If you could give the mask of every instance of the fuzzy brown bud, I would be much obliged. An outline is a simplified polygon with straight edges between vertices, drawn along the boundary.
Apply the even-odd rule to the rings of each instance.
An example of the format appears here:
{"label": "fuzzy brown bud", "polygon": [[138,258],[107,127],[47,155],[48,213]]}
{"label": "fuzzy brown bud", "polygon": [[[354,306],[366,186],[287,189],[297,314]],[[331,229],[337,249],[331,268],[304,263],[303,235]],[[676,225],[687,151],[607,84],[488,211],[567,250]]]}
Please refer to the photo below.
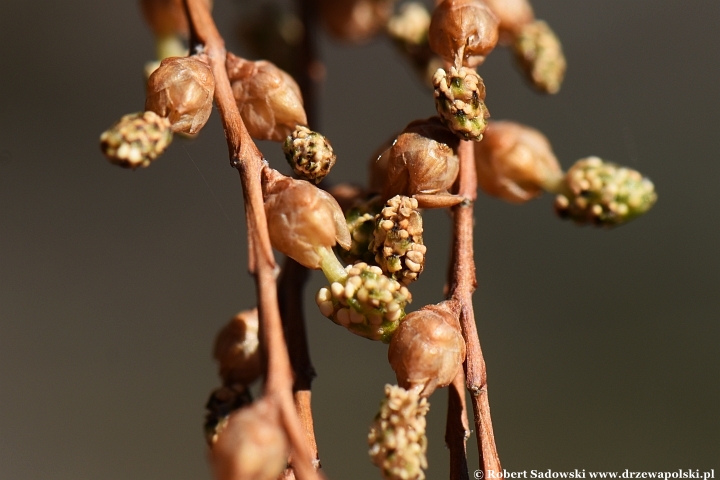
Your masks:
{"label": "fuzzy brown bud", "polygon": [[136,113],[123,116],[116,124],[101,134],[100,141],[102,151],[111,162],[126,168],[146,167],[162,153],[172,141],[172,133],[169,120],[150,111]]}
{"label": "fuzzy brown bud", "polygon": [[319,0],[319,7],[320,16],[324,25],[333,37],[338,39],[356,43],[366,41],[382,30],[390,17],[395,0]]}
{"label": "fuzzy brown bud", "polygon": [[273,247],[308,268],[315,269],[321,268],[324,255],[337,243],[346,249],[350,247],[351,241],[343,213],[336,201],[331,195],[307,182],[286,177],[266,167],[263,171],[263,191],[270,238]]}
{"label": "fuzzy brown bud", "polygon": [[459,165],[456,150],[459,143],[458,137],[453,133],[435,116],[426,120],[411,122],[398,137],[388,152],[386,181],[383,191],[383,198],[388,199],[396,195],[410,196],[420,193],[432,194],[445,192],[453,185],[459,170]]}
{"label": "fuzzy brown bud", "polygon": [[566,69],[566,60],[563,53],[561,44],[558,38],[546,22],[538,20],[524,26],[518,34],[513,47],[517,61],[534,87],[541,92],[552,94],[559,92]]}
{"label": "fuzzy brown bud", "polygon": [[532,128],[508,121],[496,121],[491,123],[486,131],[484,140],[474,145],[478,184],[489,195],[498,197],[511,203],[523,203],[540,195],[561,180],[563,174],[549,142],[543,134]]}
{"label": "fuzzy brown bud", "polygon": [[381,403],[379,411],[372,425],[368,436],[369,454],[373,463],[381,469],[383,480],[423,480],[425,476],[423,469],[427,469],[426,452],[427,448],[426,425],[426,416],[429,410],[429,405],[427,399],[418,395],[416,391],[409,391],[397,386],[385,385],[385,397]]}
{"label": "fuzzy brown bud", "polygon": [[275,480],[286,467],[289,450],[287,438],[278,418],[278,410],[268,399],[261,399],[231,414],[224,429],[219,433],[216,441],[210,451],[210,461],[215,478],[219,480]]}
{"label": "fuzzy brown bud", "polygon": [[429,43],[432,50],[446,61],[451,63],[458,67],[462,65],[473,67],[479,65],[494,48],[498,40],[498,20],[494,13],[480,0],[445,0],[436,7],[433,13],[429,29]]}
{"label": "fuzzy brown bud", "polygon": [[259,377],[262,371],[262,364],[259,350],[258,327],[259,323],[257,309],[253,309],[240,312],[221,329],[216,338],[213,352],[213,356],[219,365],[219,373],[224,385],[231,385],[236,384],[249,385]]}
{"label": "fuzzy brown bud", "polygon": [[410,197],[396,196],[388,200],[380,214],[376,216],[374,235],[369,247],[375,254],[375,260],[384,272],[402,284],[407,285],[418,278],[424,267],[427,248],[424,246],[422,235],[423,231],[422,218],[418,209],[418,201]]}
{"label": "fuzzy brown bud", "polygon": [[411,295],[407,288],[396,281],[384,275],[380,268],[361,262],[345,268],[346,277],[332,282],[330,286],[321,288],[316,296],[316,302],[323,315],[356,334],[372,340],[389,342],[393,333],[405,316],[404,307],[411,302]]}
{"label": "fuzzy brown bud", "polygon": [[460,137],[467,140],[480,141],[487,126],[487,119],[490,115],[484,102],[486,91],[482,78],[472,69],[464,67],[457,69],[453,66],[448,72],[441,68],[437,70],[433,78],[435,104],[439,115],[447,127]]}
{"label": "fuzzy brown bud", "polygon": [[299,86],[291,76],[268,61],[250,61],[228,54],[226,65],[235,100],[246,127],[253,138],[260,140],[284,141],[298,125],[307,125],[307,119]]}
{"label": "fuzzy brown bud", "polygon": [[196,134],[206,123],[211,113],[215,86],[214,77],[208,63],[195,56],[190,57],[171,57],[163,60],[158,68],[151,74],[147,84],[147,94],[145,108],[169,119],[174,132],[180,132],[190,134]]}
{"label": "fuzzy brown bud", "polygon": [[555,209],[560,217],[572,219],[577,223],[609,227],[617,226],[647,212],[656,203],[657,197],[652,182],[637,171],[604,161],[597,157],[588,157],[577,162],[567,171],[564,184],[559,187],[561,191],[555,202]]}
{"label": "fuzzy brown bud", "polygon": [[437,388],[450,385],[465,359],[466,349],[457,316],[444,303],[439,305],[430,305],[407,315],[396,331],[389,346],[388,357],[391,366],[396,374],[399,385],[408,390],[417,390],[423,396],[429,396]]}
{"label": "fuzzy brown bud", "polygon": [[534,20],[534,13],[531,5],[528,0],[483,0],[497,17],[499,22],[499,27],[501,35],[501,40],[504,40],[503,34],[508,32],[510,37],[514,37],[524,26],[530,23]]}
{"label": "fuzzy brown bud", "polygon": [[211,394],[205,406],[207,411],[205,419],[204,427],[207,443],[212,446],[217,440],[220,433],[226,428],[230,413],[252,403],[252,397],[248,388],[243,385],[236,384],[223,386],[214,390]]}
{"label": "fuzzy brown bud", "polygon": [[297,175],[306,180],[318,183],[329,173],[336,160],[336,156],[329,142],[326,137],[303,126],[297,126],[292,134],[288,136],[283,144],[283,150],[286,159]]}

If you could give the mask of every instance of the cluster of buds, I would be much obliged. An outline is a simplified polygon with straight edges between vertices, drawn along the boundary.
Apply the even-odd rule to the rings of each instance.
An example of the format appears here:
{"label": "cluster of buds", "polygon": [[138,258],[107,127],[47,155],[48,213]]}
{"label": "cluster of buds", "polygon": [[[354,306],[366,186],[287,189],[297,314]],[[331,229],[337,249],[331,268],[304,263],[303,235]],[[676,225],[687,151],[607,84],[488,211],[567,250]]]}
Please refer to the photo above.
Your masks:
{"label": "cluster of buds", "polygon": [[214,76],[205,58],[201,56],[173,57],[163,60],[158,68],[152,74],[148,80],[145,109],[169,119],[173,131],[192,135],[198,133],[206,123],[212,110],[213,97],[215,86]]}
{"label": "cluster of buds", "polygon": [[111,162],[126,168],[146,167],[162,153],[172,141],[172,133],[169,120],[149,111],[131,114],[123,116],[117,123],[101,134],[100,141],[102,151]]}
{"label": "cluster of buds", "polygon": [[620,225],[646,212],[653,206],[657,199],[653,183],[637,171],[606,162],[597,157],[590,157],[578,161],[567,173],[555,202],[555,209],[560,217],[572,219],[577,223],[609,227]]}
{"label": "cluster of buds", "polygon": [[441,68],[437,70],[433,78],[434,95],[436,108],[440,117],[450,130],[459,136],[467,140],[480,141],[487,126],[487,119],[490,115],[484,103],[486,92],[482,78],[472,68],[462,67],[458,68],[451,66],[448,72]]}
{"label": "cluster of buds", "polygon": [[375,260],[383,271],[402,284],[407,285],[418,278],[424,267],[427,248],[423,243],[422,232],[423,234],[422,218],[418,209],[418,202],[414,198],[402,196],[395,196],[389,200],[375,220],[374,237],[367,247],[375,253]]}
{"label": "cluster of buds", "polygon": [[318,5],[320,16],[329,33],[337,39],[356,43],[367,41],[382,30],[390,18],[395,0],[319,0]]}
{"label": "cluster of buds", "polygon": [[450,384],[462,367],[466,354],[466,345],[461,333],[458,317],[447,301],[437,305],[429,305],[407,315],[393,335],[388,352],[388,359],[397,376],[398,384],[405,389],[417,391],[423,396],[430,396],[436,388],[441,388]]}
{"label": "cluster of buds", "polygon": [[427,449],[426,424],[426,416],[429,410],[429,403],[425,397],[420,397],[416,391],[409,391],[397,386],[385,385],[385,396],[368,434],[369,454],[373,463],[381,469],[383,480],[421,480],[425,478],[424,469],[427,469],[426,453]]}
{"label": "cluster of buds", "polygon": [[434,9],[429,28],[429,47],[444,60],[458,67],[463,66],[474,67],[482,63],[487,55],[494,49],[498,41],[498,20],[495,15],[482,0],[445,0]]}
{"label": "cluster of buds", "polygon": [[541,195],[544,190],[553,191],[558,183],[562,181],[562,173],[559,163],[552,150],[550,143],[544,135],[535,129],[511,121],[494,121],[489,124],[483,141],[474,145],[474,152],[479,186],[489,195],[497,197],[512,203],[523,203]]}
{"label": "cluster of buds", "polygon": [[513,45],[513,49],[519,64],[532,84],[539,90],[543,92],[553,94],[558,92],[562,83],[566,68],[566,62],[560,41],[547,23],[541,20],[537,20],[526,25],[518,32]]}
{"label": "cluster of buds", "polygon": [[336,160],[336,156],[327,138],[321,134],[313,131],[304,126],[297,126],[293,132],[286,139],[282,147],[286,159],[294,171],[299,177],[317,184],[329,173]]}
{"label": "cluster of buds", "polygon": [[345,276],[332,280],[330,286],[321,288],[316,295],[316,302],[322,314],[336,323],[361,336],[373,340],[379,340],[387,343],[405,316],[404,308],[411,300],[411,295],[407,288],[385,275],[379,267],[360,262],[345,268]]}
{"label": "cluster of buds", "polygon": [[236,102],[245,126],[252,137],[259,140],[283,141],[293,132],[298,125],[307,125],[307,119],[299,86],[291,76],[268,61],[249,61],[228,53],[226,67]]}

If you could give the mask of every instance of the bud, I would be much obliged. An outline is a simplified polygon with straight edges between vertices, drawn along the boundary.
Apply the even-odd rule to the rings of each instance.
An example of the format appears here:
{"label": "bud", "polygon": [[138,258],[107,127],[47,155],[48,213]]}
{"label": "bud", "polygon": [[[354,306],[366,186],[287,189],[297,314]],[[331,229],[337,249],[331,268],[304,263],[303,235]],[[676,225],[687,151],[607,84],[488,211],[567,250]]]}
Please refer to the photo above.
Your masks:
{"label": "bud", "polygon": [[224,429],[220,432],[216,441],[210,451],[210,461],[215,478],[219,480],[275,480],[286,467],[289,450],[287,437],[281,426],[277,408],[268,399],[260,399],[254,403],[231,414]]}
{"label": "bud", "polygon": [[252,403],[252,397],[249,390],[243,385],[236,384],[222,387],[215,389],[211,394],[205,406],[207,410],[204,427],[207,442],[211,447],[217,440],[219,435],[227,426],[229,416],[232,412]]}
{"label": "bud", "polygon": [[526,25],[534,21],[534,13],[531,5],[528,0],[484,0],[487,5],[491,9],[498,19],[501,36],[505,33],[509,33],[512,38]]}
{"label": "bud", "polygon": [[326,137],[303,126],[297,126],[293,132],[286,139],[282,147],[286,159],[297,175],[306,180],[318,183],[327,175],[336,161],[336,157],[330,144]]}
{"label": "bud", "polygon": [[100,139],[101,150],[112,163],[128,168],[146,167],[161,154],[168,147],[172,140],[172,134],[169,119],[158,116],[153,112],[149,111],[126,115],[110,128],[101,134]]}
{"label": "bud", "polygon": [[494,13],[480,0],[445,0],[436,7],[433,13],[429,29],[429,43],[432,50],[446,61],[458,67],[462,65],[473,67],[482,63],[487,55],[494,49],[498,40],[498,20]]}
{"label": "bud", "polygon": [[455,152],[460,140],[436,116],[429,119],[410,123],[388,151],[386,181],[383,191],[383,198],[388,199],[396,195],[411,196],[418,193],[432,194],[445,192],[453,185],[459,170],[459,163]]}
{"label": "bud", "polygon": [[545,21],[538,20],[524,26],[517,36],[513,47],[517,61],[530,81],[539,91],[551,94],[557,93],[562,83],[566,68],[566,62],[560,41]]}
{"label": "bud", "polygon": [[604,161],[597,157],[588,157],[575,163],[566,174],[565,183],[561,188],[562,192],[556,197],[555,208],[560,217],[569,218],[580,224],[590,223],[598,226],[613,227],[624,223],[646,212],[653,206],[657,199],[652,182],[637,171]]}
{"label": "bud", "polygon": [[361,262],[345,268],[348,277],[334,282],[328,287],[321,288],[316,296],[316,301],[323,315],[356,334],[372,340],[380,340],[387,343],[405,315],[404,308],[411,300],[411,295],[407,288],[396,281],[384,275],[379,267]]}
{"label": "bud", "polygon": [[247,61],[228,52],[226,65],[235,100],[246,127],[253,138],[260,140],[284,141],[298,125],[307,125],[307,120],[300,89],[291,76],[268,61]]}
{"label": "bud", "polygon": [[360,261],[367,263],[373,263],[375,259],[375,255],[370,249],[370,244],[373,240],[377,214],[379,213],[383,206],[379,196],[374,197],[351,208],[346,213],[346,222],[351,236],[352,242],[349,251],[337,249],[340,257],[345,263],[354,263]]}
{"label": "bud", "polygon": [[270,238],[273,247],[308,268],[320,269],[328,254],[334,258],[331,249],[337,242],[345,249],[350,247],[351,241],[344,216],[336,200],[328,193],[307,182],[286,177],[266,167],[263,171],[263,191]]}
{"label": "bud", "polygon": [[257,308],[240,312],[219,332],[216,338],[213,352],[213,356],[219,365],[219,373],[224,385],[240,384],[249,385],[259,377],[262,372],[262,363],[259,350],[258,327],[258,317]]}
{"label": "bud", "polygon": [[147,84],[147,94],[145,108],[169,119],[174,132],[180,132],[190,134],[197,134],[206,123],[211,113],[215,86],[214,77],[208,64],[195,55],[191,57],[173,57],[163,60],[158,68],[151,74]]}
{"label": "bud", "polygon": [[446,301],[438,305],[429,305],[407,315],[394,334],[388,352],[389,362],[396,374],[399,385],[406,389],[418,391],[422,396],[428,397],[438,387],[442,388],[450,384],[460,369],[465,359],[466,349],[457,317],[448,308]]}
{"label": "bud", "polygon": [[490,115],[483,101],[485,97],[485,86],[480,76],[472,69],[464,67],[457,69],[453,65],[448,73],[442,68],[438,69],[433,78],[435,104],[439,115],[447,127],[460,137],[467,140],[480,141],[487,126],[487,119]]}
{"label": "bud", "polygon": [[490,123],[483,141],[474,145],[478,184],[489,195],[500,198],[511,203],[524,203],[542,194],[543,190],[551,190],[562,178],[563,173],[547,138],[537,130],[510,121],[495,121]]}
{"label": "bud", "polygon": [[369,248],[375,252],[375,260],[383,271],[402,284],[407,285],[418,278],[424,267],[426,248],[423,244],[422,231],[423,233],[422,218],[418,209],[418,202],[414,198],[402,196],[395,196],[387,202],[375,222],[374,236]]}
{"label": "bud", "polygon": [[425,478],[424,469],[427,469],[426,453],[427,449],[426,424],[426,416],[429,410],[429,404],[426,398],[420,397],[416,391],[409,391],[397,386],[385,385],[385,399],[381,402],[380,409],[372,425],[368,436],[369,454],[373,463],[381,469],[383,478],[387,480],[421,480]]}
{"label": "bud", "polygon": [[356,43],[367,41],[382,30],[390,17],[395,0],[320,0],[318,5],[320,16],[324,25],[332,36],[338,39]]}
{"label": "bud", "polygon": [[418,2],[408,2],[401,6],[398,14],[393,16],[388,22],[387,26],[387,30],[392,39],[405,44],[414,45],[421,45],[427,43],[428,32],[431,18],[430,14],[424,5]]}

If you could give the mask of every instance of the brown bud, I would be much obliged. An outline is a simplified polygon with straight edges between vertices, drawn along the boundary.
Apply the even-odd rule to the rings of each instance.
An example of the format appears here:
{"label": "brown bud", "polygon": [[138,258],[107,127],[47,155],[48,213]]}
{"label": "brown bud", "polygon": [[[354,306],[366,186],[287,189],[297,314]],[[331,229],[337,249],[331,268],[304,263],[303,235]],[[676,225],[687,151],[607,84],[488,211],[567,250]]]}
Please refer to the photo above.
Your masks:
{"label": "brown bud", "polygon": [[258,378],[262,371],[262,364],[259,350],[258,329],[258,317],[257,308],[240,312],[219,332],[216,338],[213,352],[213,356],[219,365],[219,373],[224,385],[242,384],[248,385]]}
{"label": "brown bud", "polygon": [[320,16],[325,26],[331,35],[338,39],[353,42],[362,42],[368,40],[383,29],[390,17],[395,0],[320,0],[319,5]]}
{"label": "brown bud", "polygon": [[102,151],[111,162],[126,168],[146,167],[161,154],[163,153],[172,140],[172,132],[170,128],[170,122],[165,118],[159,116],[152,111],[124,115],[117,123],[101,134],[100,138]]}
{"label": "brown bud", "polygon": [[[188,28],[187,17],[182,0],[141,0],[141,8],[146,21],[153,31],[156,36],[165,36],[173,34],[188,35]],[[212,7],[212,0],[204,0],[209,9]]]}
{"label": "brown bud", "polygon": [[226,65],[235,100],[246,127],[253,138],[260,140],[284,141],[298,125],[307,125],[307,120],[300,89],[291,76],[268,61],[247,61],[228,52]]}
{"label": "brown bud", "polygon": [[448,62],[453,63],[457,67],[463,65],[471,67],[479,65],[494,48],[498,40],[498,19],[482,0],[445,0],[434,9],[429,29],[429,43],[432,50]]}
{"label": "brown bud", "polygon": [[531,5],[528,0],[483,0],[498,18],[501,37],[505,32],[513,36],[522,29],[524,25],[531,23],[534,19],[534,13]]}
{"label": "brown bud", "polygon": [[562,179],[562,171],[549,142],[543,134],[532,128],[508,121],[495,121],[490,123],[483,141],[475,144],[475,159],[477,171],[478,183],[486,193],[512,203],[523,203],[540,195]]}
{"label": "brown bud", "polygon": [[206,123],[211,113],[215,86],[214,77],[208,64],[195,55],[191,57],[173,57],[163,60],[157,70],[152,73],[147,84],[146,110],[150,110],[170,120],[173,131],[191,134],[198,133]]}
{"label": "brown bud", "polygon": [[436,388],[450,385],[465,359],[466,349],[457,316],[452,313],[446,302],[437,305],[430,305],[407,315],[395,332],[389,346],[388,359],[397,376],[398,384],[408,390],[414,389],[420,392],[422,396],[429,396]]}
{"label": "brown bud", "polygon": [[286,138],[282,148],[286,159],[297,175],[306,180],[316,183],[320,183],[330,171],[336,161],[336,156],[329,142],[326,137],[303,126],[297,126],[293,132]]}
{"label": "brown bud", "polygon": [[445,192],[453,185],[459,170],[458,158],[455,153],[460,140],[436,116],[426,120],[416,121],[409,124],[388,151],[387,176],[382,198],[388,199],[396,195],[411,196],[418,193],[432,194]]}
{"label": "brown bud", "polygon": [[252,403],[252,396],[248,388],[244,385],[234,384],[235,385],[223,386],[212,391],[210,396],[205,406],[207,411],[204,426],[207,444],[212,446],[217,440],[220,433],[224,430],[227,425],[230,414],[239,409]]}
{"label": "brown bud", "polygon": [[267,399],[259,399],[251,405],[236,411],[228,418],[226,427],[218,434],[217,440],[212,446],[210,452],[210,461],[215,478],[219,480],[275,480],[286,467],[289,450],[288,441],[279,419],[277,407]]}
{"label": "brown bud", "polygon": [[270,238],[273,247],[308,268],[320,269],[323,259],[323,255],[337,243],[347,250],[350,246],[351,241],[345,218],[336,200],[328,193],[307,182],[286,177],[266,167],[263,171],[263,191]]}

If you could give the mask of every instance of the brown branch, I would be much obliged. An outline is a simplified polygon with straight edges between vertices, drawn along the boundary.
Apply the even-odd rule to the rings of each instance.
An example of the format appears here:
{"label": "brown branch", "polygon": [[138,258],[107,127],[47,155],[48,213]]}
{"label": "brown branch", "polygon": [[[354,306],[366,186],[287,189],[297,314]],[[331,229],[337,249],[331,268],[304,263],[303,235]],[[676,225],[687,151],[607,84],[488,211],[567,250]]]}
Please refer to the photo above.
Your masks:
{"label": "brown branch", "polygon": [[275,263],[269,238],[260,182],[260,174],[263,162],[262,155],[250,137],[240,115],[234,99],[225,66],[227,54],[223,40],[216,27],[206,3],[200,0],[184,0],[194,40],[201,44],[208,56],[215,79],[215,90],[214,99],[221,117],[228,146],[231,164],[239,170],[245,203],[250,255],[250,270],[256,279],[261,333],[267,359],[267,374],[264,394],[275,401],[280,411],[282,422],[294,453],[296,474],[302,479],[322,479],[312,466],[312,457],[306,436],[294,406],[291,390],[293,381],[291,366],[283,333],[277,299],[275,276]]}
{"label": "brown branch", "polygon": [[452,278],[450,288],[450,296],[461,303],[461,326],[467,349],[467,356],[465,364],[466,386],[471,395],[481,468],[484,472],[485,478],[489,478],[490,471],[500,471],[501,467],[495,443],[487,394],[487,381],[485,364],[476,327],[472,299],[472,294],[477,286],[475,272],[473,244],[473,202],[476,197],[477,183],[472,142],[462,141],[458,150],[460,165],[458,194],[466,199],[463,203],[453,208],[454,219],[453,232]]}
{"label": "brown branch", "polygon": [[469,473],[467,463],[466,446],[466,442],[470,434],[469,430],[465,396],[464,373],[459,371],[453,382],[448,386],[448,407],[446,425],[445,441],[450,453],[450,480],[469,480]]}

